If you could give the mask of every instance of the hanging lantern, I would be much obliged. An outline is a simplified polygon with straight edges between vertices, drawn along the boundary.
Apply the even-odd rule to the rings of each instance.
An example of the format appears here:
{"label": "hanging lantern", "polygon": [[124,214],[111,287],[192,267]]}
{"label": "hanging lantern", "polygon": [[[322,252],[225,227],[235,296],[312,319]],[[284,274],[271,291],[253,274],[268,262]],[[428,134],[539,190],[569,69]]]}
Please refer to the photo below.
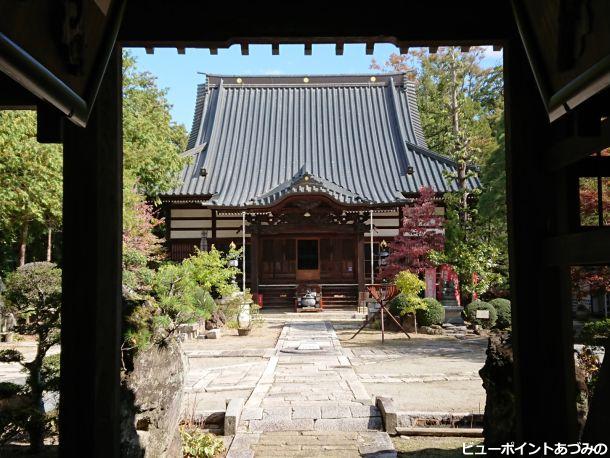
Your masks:
{"label": "hanging lantern", "polygon": [[387,263],[387,257],[389,256],[389,252],[387,249],[387,243],[384,239],[380,244],[379,259],[380,265],[385,266]]}

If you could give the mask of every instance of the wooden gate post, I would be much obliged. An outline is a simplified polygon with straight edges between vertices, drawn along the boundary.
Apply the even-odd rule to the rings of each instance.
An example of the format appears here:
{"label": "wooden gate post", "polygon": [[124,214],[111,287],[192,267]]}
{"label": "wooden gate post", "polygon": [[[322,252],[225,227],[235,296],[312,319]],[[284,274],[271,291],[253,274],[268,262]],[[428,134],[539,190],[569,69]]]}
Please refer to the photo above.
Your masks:
{"label": "wooden gate post", "polygon": [[511,300],[512,304],[512,336],[515,364],[515,391],[517,402],[517,440],[541,443],[576,442],[576,403],[569,282],[566,268],[550,265],[548,251],[544,249],[546,240],[555,235],[562,225],[562,210],[566,205],[566,197],[561,190],[561,178],[545,170],[545,153],[551,145],[551,133],[550,124],[521,41],[516,35],[505,46],[505,79],[507,143],[507,181]]}
{"label": "wooden gate post", "polygon": [[66,121],[64,128],[63,298],[61,332],[61,374],[59,427],[61,456],[119,457],[120,419],[119,410],[120,366],[122,218],[122,171],[121,50],[116,46],[111,57],[88,124],[84,129]]}

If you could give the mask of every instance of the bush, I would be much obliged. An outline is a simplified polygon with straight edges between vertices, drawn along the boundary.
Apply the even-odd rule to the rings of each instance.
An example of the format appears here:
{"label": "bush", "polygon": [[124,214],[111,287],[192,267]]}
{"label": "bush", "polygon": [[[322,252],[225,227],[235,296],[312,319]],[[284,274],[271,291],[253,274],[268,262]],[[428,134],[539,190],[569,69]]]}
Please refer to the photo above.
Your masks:
{"label": "bush", "polygon": [[444,322],[445,316],[445,310],[443,306],[439,301],[432,297],[428,297],[423,299],[423,300],[426,305],[426,309],[418,309],[416,312],[417,324],[423,326],[440,325]]}
{"label": "bush", "polygon": [[393,308],[402,316],[410,314],[415,314],[416,310],[425,308],[425,304],[419,295],[425,290],[425,283],[419,279],[416,275],[408,271],[401,271],[395,277],[395,282],[396,286],[401,293],[391,301],[396,301]]}
{"label": "bush", "polygon": [[402,293],[400,293],[394,298],[390,301],[388,309],[392,315],[397,316],[404,316],[416,312],[417,310],[425,308],[425,303],[423,299],[416,296],[408,296]]}
{"label": "bush", "polygon": [[209,433],[204,432],[196,427],[191,428],[182,425],[179,429],[183,448],[183,456],[189,458],[212,458],[219,455],[225,448],[222,439]]}
{"label": "bush", "polygon": [[583,344],[593,346],[604,346],[610,335],[610,318],[589,322],[584,325],[580,333],[580,339]]}
{"label": "bush", "polygon": [[7,399],[12,397],[16,395],[22,391],[22,386],[11,382],[0,382],[0,399]]}
{"label": "bush", "polygon": [[490,301],[489,302],[495,309],[497,313],[496,327],[500,329],[506,329],[511,327],[511,302],[507,299],[501,298],[497,298]]}
{"label": "bush", "polygon": [[44,357],[40,374],[42,386],[45,391],[59,391],[60,379],[60,354],[55,354]]}
{"label": "bush", "polygon": [[4,350],[0,352],[0,362],[19,362],[28,374],[24,391],[24,404],[11,409],[11,413],[3,418],[4,428],[16,431],[22,428],[28,433],[30,441],[30,451],[35,453],[42,449],[44,437],[48,429],[48,417],[44,411],[42,393],[46,388],[45,383],[52,387],[57,387],[58,357],[46,359],[46,353],[53,345],[60,344],[61,270],[54,264],[46,262],[27,263],[10,274],[7,280],[5,296],[9,310],[14,314],[18,321],[14,329],[19,334],[37,336],[37,351],[33,360],[26,363],[22,355],[17,350]]}
{"label": "bush", "polygon": [[[489,303],[480,300],[476,300],[468,304],[464,309],[463,314],[463,318],[467,321],[474,325],[478,325],[484,328],[488,329],[494,327],[497,320],[497,313],[493,305]],[[476,319],[476,310],[489,310],[489,319]]]}
{"label": "bush", "polygon": [[397,316],[401,316],[404,308],[408,306],[407,301],[406,303],[406,298],[403,294],[399,294],[391,300],[388,304],[388,309],[392,315]]}

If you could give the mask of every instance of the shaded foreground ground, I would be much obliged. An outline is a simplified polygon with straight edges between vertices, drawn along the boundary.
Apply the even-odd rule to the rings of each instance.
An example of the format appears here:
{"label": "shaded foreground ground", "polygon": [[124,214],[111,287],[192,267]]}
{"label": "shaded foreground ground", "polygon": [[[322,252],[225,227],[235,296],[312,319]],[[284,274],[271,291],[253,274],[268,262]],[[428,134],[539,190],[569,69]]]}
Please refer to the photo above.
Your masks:
{"label": "shaded foreground ground", "polygon": [[[394,437],[393,441],[398,453],[398,457],[463,457],[463,444],[478,444],[482,442],[482,439],[463,438],[455,437]],[[472,453],[473,449],[469,449],[468,452]]]}

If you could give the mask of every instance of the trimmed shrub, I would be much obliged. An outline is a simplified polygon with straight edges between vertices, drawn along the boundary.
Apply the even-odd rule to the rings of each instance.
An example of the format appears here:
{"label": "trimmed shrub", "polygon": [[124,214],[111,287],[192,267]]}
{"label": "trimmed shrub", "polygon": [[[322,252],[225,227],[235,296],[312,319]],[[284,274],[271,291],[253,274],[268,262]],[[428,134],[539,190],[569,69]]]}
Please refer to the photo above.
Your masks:
{"label": "trimmed shrub", "polygon": [[500,329],[506,329],[511,327],[511,302],[507,299],[501,298],[497,298],[490,301],[489,302],[495,309],[497,313],[496,327]]}
{"label": "trimmed shrub", "polygon": [[428,297],[423,299],[426,305],[426,309],[419,309],[416,311],[417,323],[422,326],[441,325],[444,321],[445,317],[445,310],[442,304],[436,299],[431,297]]}
{"label": "trimmed shrub", "polygon": [[402,293],[401,293],[390,301],[388,305],[388,310],[396,317],[403,317],[410,314],[414,314],[418,310],[425,308],[425,304],[423,299],[416,296],[408,296]]}
{"label": "trimmed shrub", "polygon": [[401,293],[392,299],[388,304],[388,309],[393,316],[398,317],[402,316],[402,312],[407,306],[408,308],[408,303],[407,299],[405,295]]}
{"label": "trimmed shrub", "polygon": [[610,335],[610,318],[587,322],[582,329],[579,336],[582,343],[586,345],[595,346],[604,346]]}
{"label": "trimmed shrub", "polygon": [[[479,300],[475,300],[466,306],[463,311],[463,318],[471,324],[478,325],[484,328],[488,329],[494,327],[497,320],[497,313],[493,305],[489,303]],[[485,310],[489,311],[489,319],[476,319],[476,310]]]}

